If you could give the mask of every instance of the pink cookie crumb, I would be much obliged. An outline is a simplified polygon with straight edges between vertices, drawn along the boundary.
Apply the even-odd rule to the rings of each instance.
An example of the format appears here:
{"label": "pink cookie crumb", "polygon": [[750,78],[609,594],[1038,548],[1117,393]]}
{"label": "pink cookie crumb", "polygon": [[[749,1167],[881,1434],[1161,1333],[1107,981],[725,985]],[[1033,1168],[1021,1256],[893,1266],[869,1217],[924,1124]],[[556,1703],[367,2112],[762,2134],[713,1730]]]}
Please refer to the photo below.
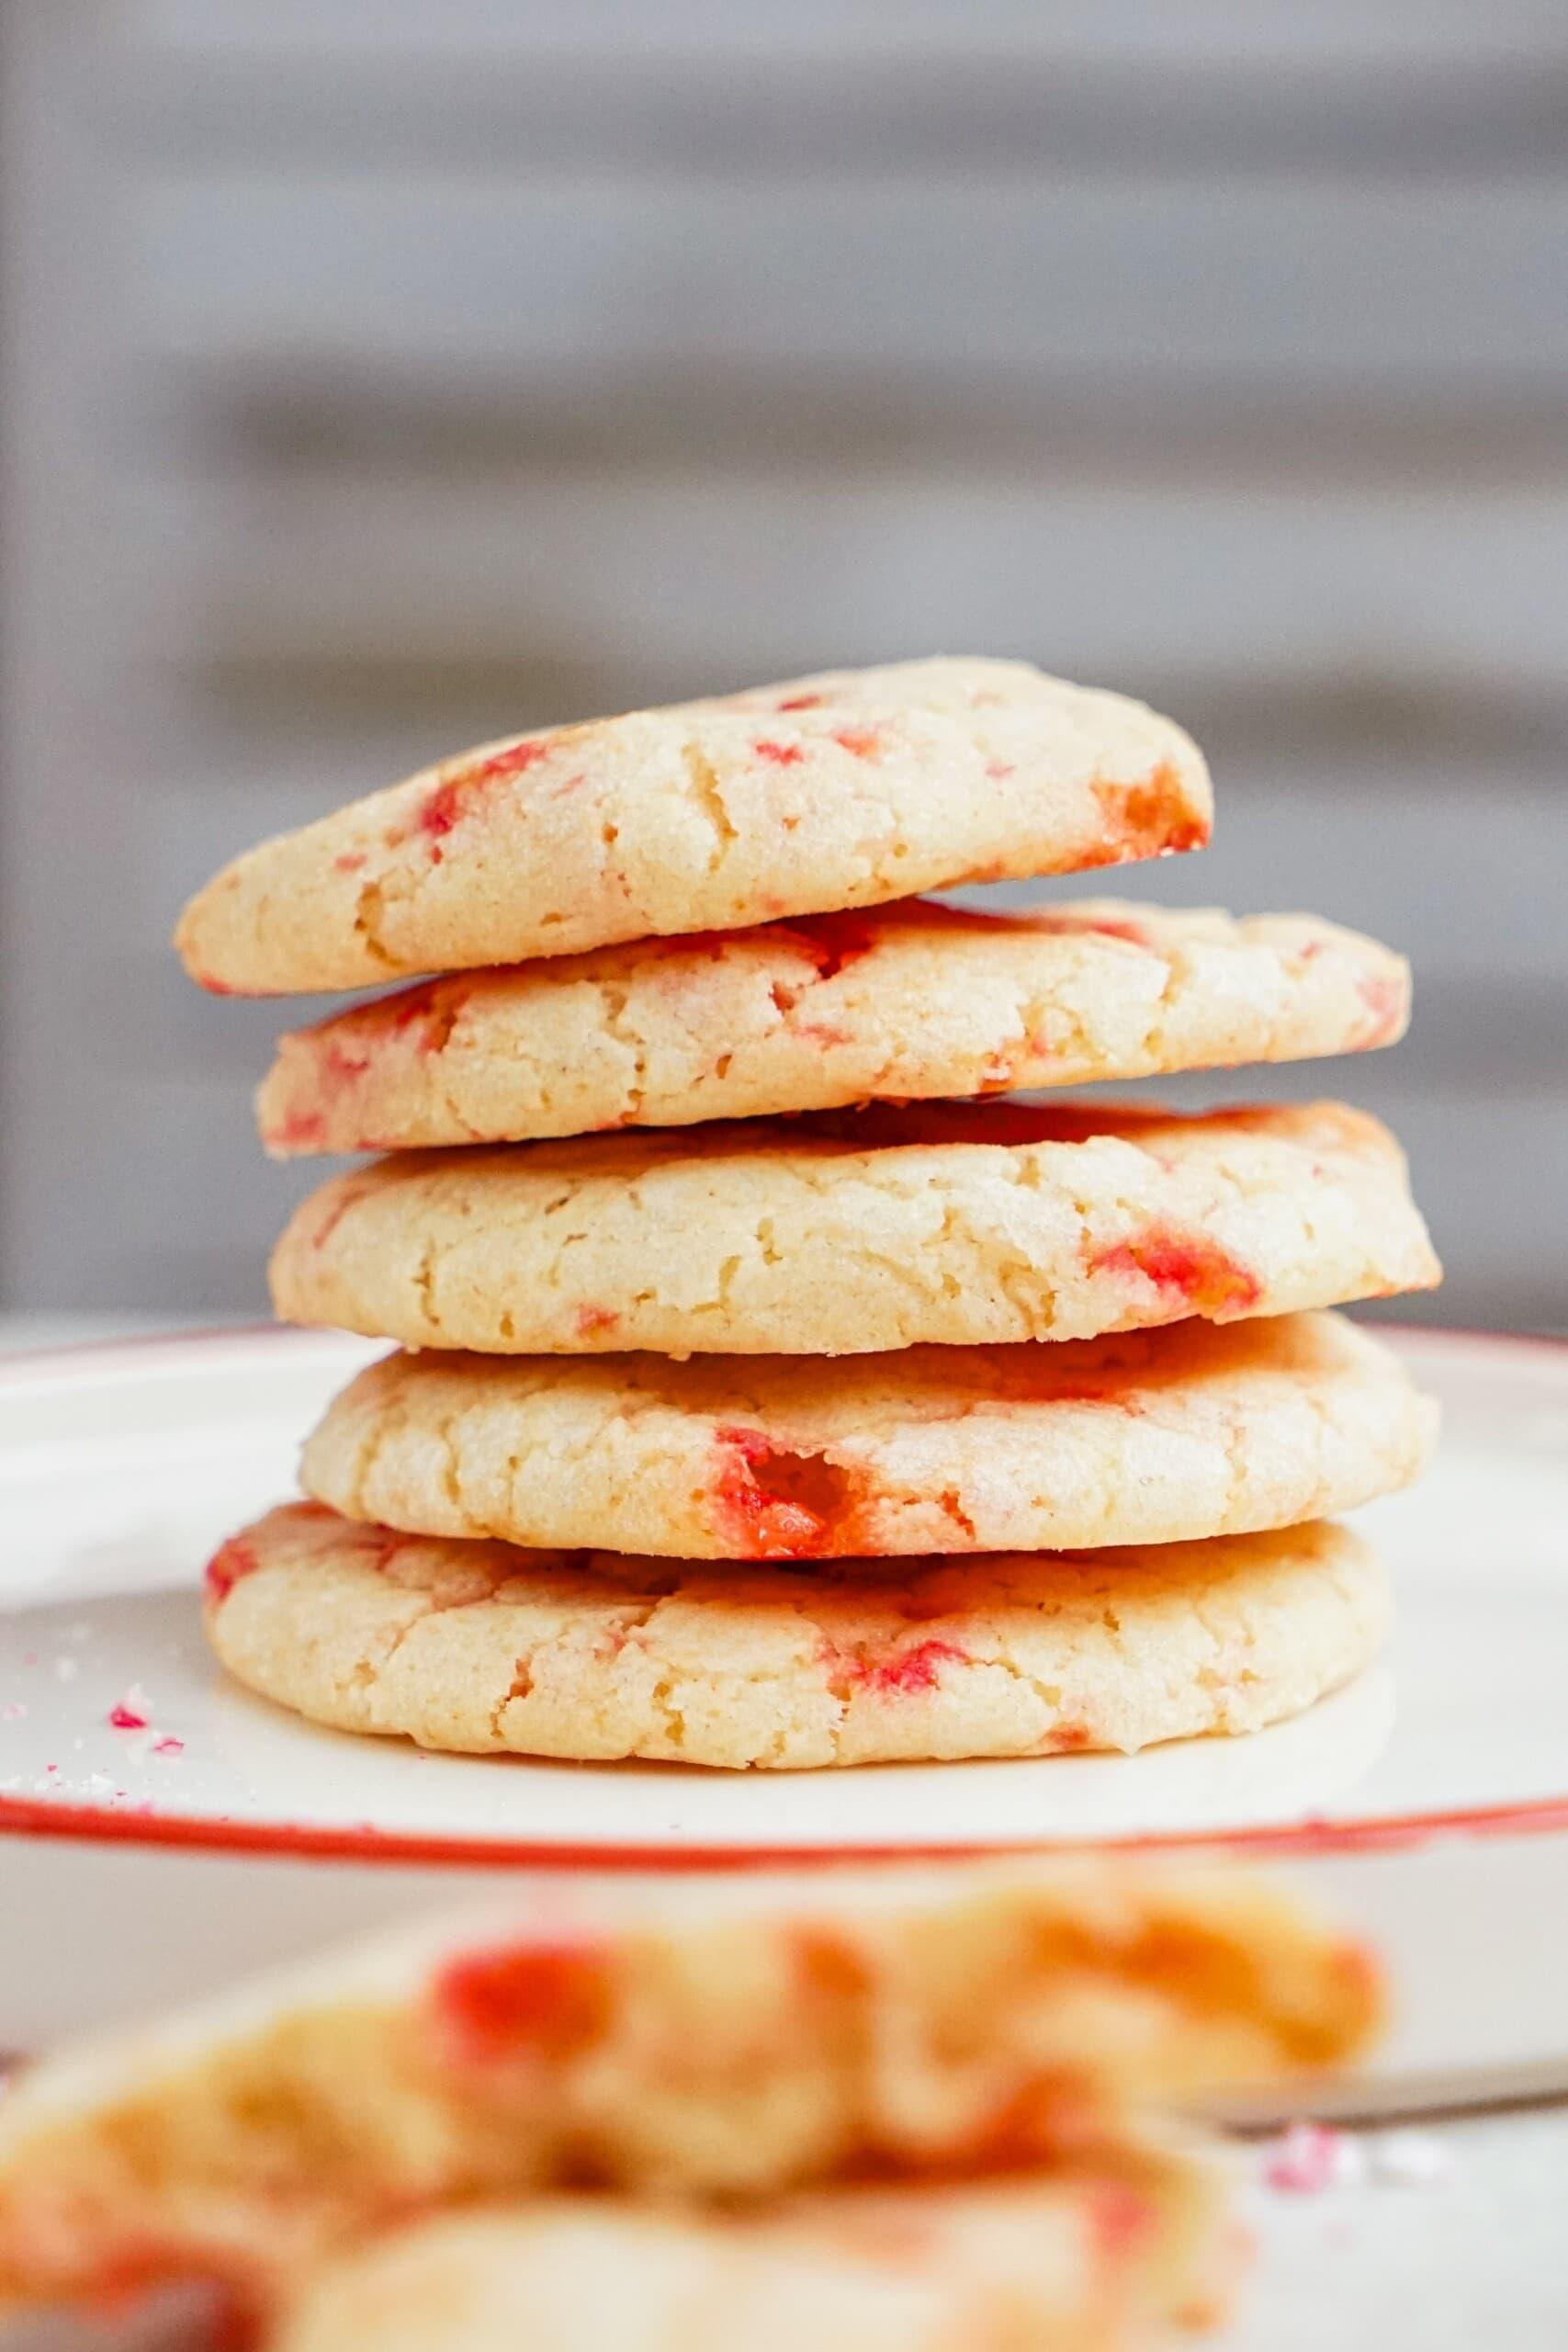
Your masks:
{"label": "pink cookie crumb", "polygon": [[1272,2143],[1264,2165],[1263,2177],[1268,2187],[1283,2194],[1316,2194],[1350,2184],[1360,2175],[1360,2150],[1347,2135],[1328,2126],[1298,2119]]}

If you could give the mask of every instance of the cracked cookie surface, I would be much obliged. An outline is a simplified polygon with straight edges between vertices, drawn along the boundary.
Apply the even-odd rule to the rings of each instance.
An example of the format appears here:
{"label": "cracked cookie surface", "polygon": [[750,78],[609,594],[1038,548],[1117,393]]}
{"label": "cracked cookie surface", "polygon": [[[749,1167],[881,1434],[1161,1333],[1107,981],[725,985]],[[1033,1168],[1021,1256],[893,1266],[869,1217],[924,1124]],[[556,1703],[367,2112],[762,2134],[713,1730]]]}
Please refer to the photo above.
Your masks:
{"label": "cracked cookie surface", "polygon": [[1382,1570],[1360,1540],[1333,1524],[1140,1549],[820,1565],[807,1570],[527,1551],[494,1543],[410,1537],[298,1504],[276,1510],[223,1547],[209,1590],[208,1634],[225,1666],[251,1689],[316,1721],[346,1731],[406,1736],[435,1749],[776,1770],[1138,1748],[1172,1738],[1248,1732],[1303,1709],[1367,1664],[1387,1634],[1391,1607]]}
{"label": "cracked cookie surface", "polygon": [[1179,1319],[1270,1316],[1432,1284],[1439,1273],[1393,1137],[1374,1120],[1333,1102],[1172,1117],[1147,1112],[966,1103],[521,1147],[403,1155],[330,1182],[298,1209],[271,1261],[273,1302],[284,1319],[345,1329],[423,1347],[497,1352],[854,1353],[913,1345],[1073,1339]]}
{"label": "cracked cookie surface", "polygon": [[459,974],[360,1004],[283,1039],[257,1101],[262,1139],[276,1156],[469,1144],[830,1108],[871,1099],[903,1100],[1055,1087],[1358,1051],[1395,1043],[1409,1018],[1410,978],[1404,960],[1376,942],[1310,915],[1251,916],[1095,899],[1005,915],[912,899],[863,912],[699,937],[653,939],[504,970]]}
{"label": "cracked cookie surface", "polygon": [[736,695],[534,733],[479,747],[234,860],[186,907],[175,941],[193,978],[220,992],[280,993],[362,987],[402,976],[570,954],[649,935],[731,929],[788,916],[869,906],[949,884],[1085,869],[1201,846],[1208,835],[1213,800],[1201,754],[1179,727],[1126,697],[1046,677],[1024,662],[947,658],[829,673]]}
{"label": "cracked cookie surface", "polygon": [[336,1399],[303,1450],[306,1491],[347,1515],[409,1532],[706,1559],[790,1558],[1079,1548],[1240,1533],[1332,1515],[1407,1483],[1426,1463],[1437,1414],[1386,1345],[1334,1313],[1213,1325],[1198,1320],[1099,1340],[977,1348],[927,1346],[882,1356],[694,1358],[681,1364],[649,1354],[565,1358],[397,1353],[368,1367]]}

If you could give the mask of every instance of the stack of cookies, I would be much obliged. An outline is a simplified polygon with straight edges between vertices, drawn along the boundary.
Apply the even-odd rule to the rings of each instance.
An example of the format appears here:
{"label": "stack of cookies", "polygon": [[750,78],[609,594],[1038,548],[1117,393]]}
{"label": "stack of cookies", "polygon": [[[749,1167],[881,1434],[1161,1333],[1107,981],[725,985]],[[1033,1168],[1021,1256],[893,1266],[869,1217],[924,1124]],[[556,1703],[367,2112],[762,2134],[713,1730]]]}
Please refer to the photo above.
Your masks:
{"label": "stack of cookies", "polygon": [[1341,2065],[1366,2045],[1382,2003],[1367,1955],[1273,1892],[1230,1874],[1168,1874],[1103,1861],[926,1872],[817,1872],[806,1883],[712,1878],[659,1893],[577,1878],[554,1887],[547,1917],[510,1904],[469,1918],[441,1917],[36,2068],[0,2108],[0,2319],[43,2305],[91,2307],[148,2283],[202,2277],[220,2290],[235,2324],[223,2341],[306,2352],[1134,2352],[1225,2309],[1241,2252],[1223,2163],[1204,2139],[1149,2117],[1151,2105]]}
{"label": "stack of cookies", "polygon": [[322,1723],[456,1750],[781,1768],[1111,1748],[1257,1727],[1304,1707],[1362,1667],[1385,1634],[1390,1605],[1379,1564],[1332,1516],[1406,1483],[1428,1454],[1435,1414],[1385,1346],[1327,1309],[1438,1279],[1396,1143],[1371,1119],[1335,1102],[1187,1116],[996,1096],[1388,1045],[1408,1018],[1407,968],[1379,944],[1307,915],[1240,918],[1085,900],[1010,916],[963,911],[911,895],[953,884],[1065,873],[1200,847],[1211,824],[1205,765],[1182,730],[1138,704],[1001,662],[954,659],[838,674],[490,744],[239,858],[186,909],[178,943],[195,978],[231,993],[344,989],[436,973],[283,1040],[259,1103],[274,1152],[389,1152],[305,1201],[271,1269],[279,1313],[398,1342],[336,1400],[304,1451],[306,1493],[228,1542],[209,1571],[208,1626],[220,1657],[250,1687]]}

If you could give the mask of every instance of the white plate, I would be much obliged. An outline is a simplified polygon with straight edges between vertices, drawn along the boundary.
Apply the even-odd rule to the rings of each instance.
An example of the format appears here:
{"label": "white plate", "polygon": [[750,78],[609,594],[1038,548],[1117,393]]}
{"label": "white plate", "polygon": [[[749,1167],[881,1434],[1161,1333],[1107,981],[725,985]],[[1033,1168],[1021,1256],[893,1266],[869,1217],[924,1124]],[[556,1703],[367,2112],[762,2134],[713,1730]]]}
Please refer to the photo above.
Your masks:
{"label": "white plate", "polygon": [[[774,1775],[429,1756],[406,1744],[325,1732],[251,1696],[216,1672],[202,1640],[195,1593],[205,1557],[248,1516],[292,1490],[297,1442],[338,1385],[377,1350],[336,1337],[262,1331],[84,1351],[0,1366],[0,1813],[157,1834],[350,1849],[367,1835],[400,1849],[490,1860],[547,1852],[873,1848],[1299,1832],[1363,1834],[1409,1821],[1568,1804],[1568,1713],[1561,1701],[1568,1639],[1568,1350],[1447,1336],[1400,1340],[1421,1379],[1443,1395],[1447,1430],[1437,1466],[1417,1489],[1359,1515],[1391,1563],[1402,1600],[1401,1627],[1387,1661],[1303,1716],[1245,1741],[1193,1740],[1139,1754]],[[115,1729],[111,1713],[128,1702],[150,1730]]]}
{"label": "white plate", "polygon": [[[778,1776],[440,1757],[316,1729],[228,1684],[207,1657],[196,1601],[201,1564],[220,1537],[291,1488],[297,1442],[331,1394],[375,1349],[338,1337],[257,1330],[68,1351],[0,1364],[0,1831],[49,1842],[0,1848],[6,1891],[61,1885],[57,1860],[71,1853],[73,1891],[90,1885],[88,1840],[133,1848],[142,1895],[160,1851],[168,1884],[195,1885],[194,1856],[246,1851],[296,1859],[284,1876],[223,1871],[225,1885],[267,1887],[276,1940],[294,1949],[309,1917],[387,1912],[429,1884],[429,1867],[648,1865],[1085,1840],[1220,1841],[1309,1856],[1409,1853],[1436,1840],[1503,1837],[1513,1863],[1470,1856],[1488,1923],[1502,1936],[1515,1883],[1538,1950],[1550,1902],[1568,1918],[1568,1839],[1524,1834],[1568,1827],[1568,1349],[1475,1336],[1406,1334],[1397,1343],[1446,1406],[1445,1439],[1436,1468],[1416,1490],[1359,1514],[1395,1572],[1402,1622],[1387,1660],[1303,1717],[1247,1740],[1188,1742],[1128,1758],[1078,1757]],[[1417,2074],[1485,2064],[1496,2078],[1568,2062],[1568,2019],[1520,2014],[1522,1958],[1515,1947],[1509,2002],[1455,2039],[1452,2017],[1427,2029]],[[115,1937],[115,1981],[84,1993],[23,1982],[16,1946],[0,1989],[0,2045],[29,2040],[66,2007],[127,2006],[127,1938]],[[1477,1928],[1427,1894],[1418,1932],[1461,1951]],[[301,1855],[382,1865],[325,1874]],[[1388,1874],[1356,1871],[1363,1912]],[[148,1729],[115,1728],[117,1708],[145,1717]]]}

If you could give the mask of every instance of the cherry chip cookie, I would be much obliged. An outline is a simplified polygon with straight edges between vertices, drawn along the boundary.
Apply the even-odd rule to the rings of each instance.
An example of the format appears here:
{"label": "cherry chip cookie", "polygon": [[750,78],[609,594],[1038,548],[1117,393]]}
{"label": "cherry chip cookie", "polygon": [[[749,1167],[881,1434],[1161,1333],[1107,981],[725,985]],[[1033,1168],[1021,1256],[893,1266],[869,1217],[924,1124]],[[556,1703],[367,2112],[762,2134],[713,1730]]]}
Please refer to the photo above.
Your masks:
{"label": "cherry chip cookie", "polygon": [[190,976],[216,991],[268,994],[364,987],[403,975],[506,964],[663,934],[731,929],[790,916],[871,906],[944,885],[1087,869],[1201,847],[1209,836],[1213,799],[1203,758],[1181,729],[1131,699],[1044,676],[1025,662],[959,658],[833,673],[736,695],[507,739],[480,747],[239,857],[189,902],[175,936]]}
{"label": "cherry chip cookie", "polygon": [[1337,1316],[1328,1313],[1211,1324],[1196,1319],[1107,1339],[997,1347],[929,1346],[835,1360],[762,1355],[668,1361],[651,1354],[565,1357],[397,1353],[369,1366],[333,1403],[302,1453],[306,1492],[346,1515],[416,1534],[495,1537],[530,1546],[605,1549],[696,1559],[789,1559],[1064,1549],[1165,1543],[1283,1527],[1345,1510],[1407,1484],[1424,1466],[1436,1435],[1437,1410],[1384,1343]]}
{"label": "cherry chip cookie", "polygon": [[240,1682],[313,1721],[357,1734],[402,1735],[429,1748],[601,1761],[631,1758],[725,1769],[793,1769],[1119,1749],[1203,1734],[1244,1734],[1305,1708],[1365,1666],[1385,1639],[1392,1611],[1383,1571],[1360,1540],[1334,1524],[1132,1550],[827,1564],[803,1569],[525,1551],[500,1544],[410,1537],[299,1504],[280,1508],[223,1545],[208,1576],[207,1625],[215,1651]]}

